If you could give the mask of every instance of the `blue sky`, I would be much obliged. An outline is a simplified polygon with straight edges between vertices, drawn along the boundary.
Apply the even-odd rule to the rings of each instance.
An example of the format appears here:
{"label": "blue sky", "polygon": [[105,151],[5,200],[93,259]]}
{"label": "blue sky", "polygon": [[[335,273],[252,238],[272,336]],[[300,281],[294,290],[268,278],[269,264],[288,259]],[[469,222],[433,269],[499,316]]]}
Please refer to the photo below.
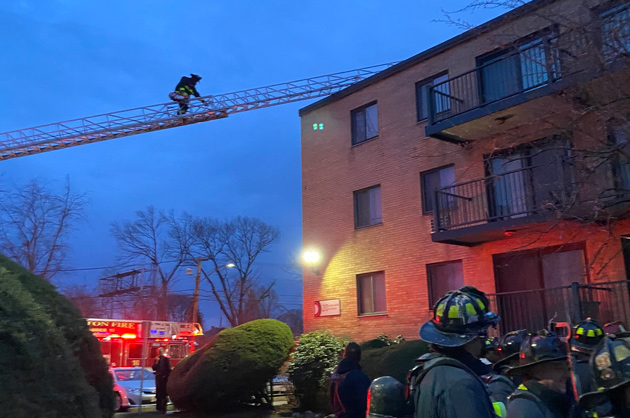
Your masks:
{"label": "blue sky", "polygon": [[[458,10],[470,0],[437,1],[419,0],[218,1],[116,0],[93,2],[78,0],[14,0],[0,3],[0,43],[4,52],[0,66],[0,90],[4,95],[0,110],[0,132],[169,101],[167,96],[181,76],[194,72],[204,77],[197,89],[204,95],[235,91],[405,59],[460,33],[462,29],[434,20],[443,18],[442,9]],[[86,218],[72,238],[69,266],[78,268],[115,265],[116,245],[108,230],[112,221],[132,219],[135,211],[152,204],[158,209],[181,211],[223,219],[239,215],[254,216],[281,229],[282,239],[259,261],[260,276],[266,281],[276,280],[280,300],[290,308],[298,307],[302,284],[285,271],[301,249],[300,108],[310,102],[302,102],[237,114],[225,119],[0,162],[0,183],[17,185],[35,178],[61,185],[67,175],[74,189],[89,196]],[[88,270],[65,275],[56,284],[96,284],[101,271]],[[458,15],[475,25],[502,12],[496,9]],[[219,323],[216,307],[210,301],[200,305],[209,325]],[[192,288],[183,272],[177,287],[183,290]]]}

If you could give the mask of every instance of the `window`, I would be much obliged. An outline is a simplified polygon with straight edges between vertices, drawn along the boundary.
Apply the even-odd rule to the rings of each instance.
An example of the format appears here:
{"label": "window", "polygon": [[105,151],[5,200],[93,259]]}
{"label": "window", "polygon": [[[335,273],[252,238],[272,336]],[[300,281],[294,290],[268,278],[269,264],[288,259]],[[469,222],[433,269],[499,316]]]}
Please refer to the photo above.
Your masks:
{"label": "window", "polygon": [[355,145],[378,136],[378,120],[377,103],[373,102],[360,108],[355,109],[351,112],[352,124],[352,144]]}
{"label": "window", "polygon": [[363,274],[357,276],[357,287],[358,309],[358,315],[364,315],[382,313],[386,313],[386,301],[385,278],[383,272],[379,272],[375,273]]}
{"label": "window", "polygon": [[575,183],[571,142],[566,138],[560,137],[551,137],[500,152],[496,153],[486,160],[487,175],[492,177],[488,184],[488,206],[492,220],[516,218],[533,215],[543,208],[558,208],[565,204],[573,191],[573,187]]}
{"label": "window", "polygon": [[454,165],[435,169],[421,173],[422,201],[423,213],[428,214],[432,213],[434,209],[435,190],[455,184],[455,174]]}
{"label": "window", "polygon": [[363,227],[382,223],[381,200],[381,185],[353,192],[354,194],[355,228]]}
{"label": "window", "polygon": [[129,347],[128,357],[131,359],[137,359],[142,358],[142,344],[130,344]]}
{"label": "window", "polygon": [[427,264],[427,274],[429,303],[432,308],[438,300],[446,293],[449,291],[458,289],[464,286],[462,260],[454,261],[432,264]]}
{"label": "window", "polygon": [[417,116],[417,120],[421,121],[429,118],[430,112],[431,101],[429,96],[431,87],[437,86],[434,92],[434,99],[435,113],[438,114],[450,110],[450,90],[449,83],[445,83],[448,79],[448,74],[446,73],[416,83]]}
{"label": "window", "polygon": [[611,60],[618,55],[630,53],[630,25],[627,24],[630,19],[630,6],[627,4],[623,4],[600,13],[602,38],[603,55],[607,60]]}
{"label": "window", "polygon": [[630,124],[625,125],[621,125],[610,127],[610,141],[617,151],[613,155],[612,161],[613,165],[613,174],[616,182],[615,186],[618,191],[626,192],[630,191],[630,148],[628,144],[630,141]]}
{"label": "window", "polygon": [[486,54],[477,58],[483,103],[489,103],[518,93],[537,88],[559,78],[559,59],[557,55],[557,48],[551,48],[555,39],[550,36],[553,32],[549,29],[519,40],[517,46]]}

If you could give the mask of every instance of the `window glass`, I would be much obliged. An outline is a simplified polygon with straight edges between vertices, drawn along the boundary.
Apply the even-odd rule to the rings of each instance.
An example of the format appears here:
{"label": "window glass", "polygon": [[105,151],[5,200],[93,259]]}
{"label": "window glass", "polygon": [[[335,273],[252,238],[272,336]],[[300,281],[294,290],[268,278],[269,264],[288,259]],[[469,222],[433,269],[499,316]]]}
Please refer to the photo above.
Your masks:
{"label": "window glass", "polygon": [[131,360],[131,358],[136,359],[142,358],[142,344],[130,344],[129,347],[129,354],[128,356]]}
{"label": "window glass", "polygon": [[357,276],[358,315],[378,313],[382,313],[386,312],[386,294],[384,272],[380,272],[378,273],[371,273]]}
{"label": "window glass", "polygon": [[428,288],[429,296],[429,303],[432,308],[437,301],[449,291],[461,288],[464,284],[462,260],[427,265]]}
{"label": "window glass", "polygon": [[373,103],[354,110],[351,113],[352,129],[352,144],[354,145],[360,143],[378,136],[378,117],[377,104]]}
{"label": "window glass", "polygon": [[630,24],[627,23],[630,21],[630,7],[627,3],[610,9],[600,14],[602,21],[601,25],[602,33],[602,45],[604,57],[609,61],[618,55],[630,52]]}
{"label": "window glass", "polygon": [[[454,166],[450,166],[436,169],[421,173],[422,195],[422,199],[423,211],[425,214],[432,213],[434,209],[435,190],[444,188],[455,183],[455,173]],[[451,202],[452,198],[448,201]]]}
{"label": "window glass", "polygon": [[442,113],[446,111],[450,110],[450,87],[449,83],[445,83],[448,79],[448,74],[443,74],[427,81],[419,82],[416,86],[417,112],[417,117],[418,121],[424,120],[429,117],[429,110],[431,105],[430,96],[430,87],[437,86],[434,92],[434,102],[436,114]]}
{"label": "window glass", "polygon": [[382,222],[381,190],[380,186],[376,186],[371,188],[360,190],[354,192],[355,218],[355,228],[378,224]]}

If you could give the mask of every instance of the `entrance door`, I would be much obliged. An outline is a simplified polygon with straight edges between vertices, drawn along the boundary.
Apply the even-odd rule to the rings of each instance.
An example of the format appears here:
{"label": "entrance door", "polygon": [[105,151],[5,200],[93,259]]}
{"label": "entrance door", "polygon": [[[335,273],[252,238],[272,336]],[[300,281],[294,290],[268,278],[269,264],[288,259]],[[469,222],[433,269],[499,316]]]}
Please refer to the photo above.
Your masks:
{"label": "entrance door", "polygon": [[578,243],[532,250],[499,254],[493,256],[497,294],[497,305],[504,332],[525,328],[535,331],[547,327],[549,321],[566,321],[570,319],[569,290],[566,288],[574,282],[582,284],[586,282],[584,243]]}

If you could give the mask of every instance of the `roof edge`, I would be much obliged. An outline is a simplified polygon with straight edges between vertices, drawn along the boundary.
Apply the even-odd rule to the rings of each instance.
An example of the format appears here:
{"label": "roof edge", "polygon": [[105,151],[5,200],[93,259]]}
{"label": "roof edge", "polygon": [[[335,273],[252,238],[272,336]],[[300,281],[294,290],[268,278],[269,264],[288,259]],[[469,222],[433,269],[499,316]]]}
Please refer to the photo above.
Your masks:
{"label": "roof edge", "polygon": [[555,2],[558,0],[533,0],[515,9],[509,11],[465,32],[417,54],[399,63],[333,94],[304,107],[299,110],[299,116],[301,117],[319,108],[348,96],[370,85],[389,77],[441,53],[473,38],[518,18],[531,11]]}

